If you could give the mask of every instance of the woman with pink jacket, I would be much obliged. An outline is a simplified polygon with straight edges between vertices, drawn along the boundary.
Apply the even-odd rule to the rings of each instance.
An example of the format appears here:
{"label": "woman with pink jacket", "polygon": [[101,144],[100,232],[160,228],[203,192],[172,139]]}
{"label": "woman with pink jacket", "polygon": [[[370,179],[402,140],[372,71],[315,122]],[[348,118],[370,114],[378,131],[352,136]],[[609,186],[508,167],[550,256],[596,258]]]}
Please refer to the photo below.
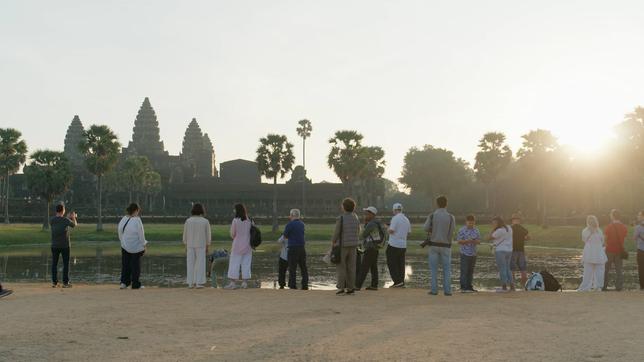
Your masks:
{"label": "woman with pink jacket", "polygon": [[[228,289],[238,289],[237,282],[241,281],[241,289],[247,288],[247,282],[251,275],[252,250],[250,242],[250,233],[252,222],[248,217],[246,209],[243,204],[235,204],[235,217],[232,222],[230,230],[231,239],[233,239],[231,253],[229,259],[228,277],[231,282],[223,288]],[[240,276],[240,268],[241,270],[241,279]]]}

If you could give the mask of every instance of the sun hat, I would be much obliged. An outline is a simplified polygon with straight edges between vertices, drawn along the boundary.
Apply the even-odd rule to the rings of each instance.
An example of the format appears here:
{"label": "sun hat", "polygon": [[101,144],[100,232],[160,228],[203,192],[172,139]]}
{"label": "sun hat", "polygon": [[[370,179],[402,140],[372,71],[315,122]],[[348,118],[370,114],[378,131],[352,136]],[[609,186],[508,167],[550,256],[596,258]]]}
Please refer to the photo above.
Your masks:
{"label": "sun hat", "polygon": [[372,213],[373,215],[377,215],[378,211],[374,206],[370,206],[366,208],[363,208],[363,211],[366,211]]}

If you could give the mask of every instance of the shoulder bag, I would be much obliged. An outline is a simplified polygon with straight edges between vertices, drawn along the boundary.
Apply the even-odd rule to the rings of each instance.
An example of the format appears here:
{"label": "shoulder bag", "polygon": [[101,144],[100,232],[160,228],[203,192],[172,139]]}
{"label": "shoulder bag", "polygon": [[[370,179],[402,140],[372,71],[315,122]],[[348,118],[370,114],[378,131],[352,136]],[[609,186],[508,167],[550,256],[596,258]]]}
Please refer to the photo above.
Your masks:
{"label": "shoulder bag", "polygon": [[341,257],[343,226],[343,215],[340,216],[340,221],[339,242],[335,245],[333,246],[330,255],[330,259],[331,263],[336,264],[336,265],[341,263]]}

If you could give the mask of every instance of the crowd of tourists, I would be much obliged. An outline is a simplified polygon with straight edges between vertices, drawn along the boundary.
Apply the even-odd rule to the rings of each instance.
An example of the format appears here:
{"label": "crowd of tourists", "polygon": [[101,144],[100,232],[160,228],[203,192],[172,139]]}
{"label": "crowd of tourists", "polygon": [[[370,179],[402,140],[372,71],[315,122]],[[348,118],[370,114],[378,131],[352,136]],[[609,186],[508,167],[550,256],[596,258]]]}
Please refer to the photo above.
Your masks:
{"label": "crowd of tourists", "polygon": [[[436,209],[427,218],[423,226],[428,238],[419,245],[427,247],[430,278],[429,294],[437,296],[439,287],[439,269],[442,276],[442,291],[445,296],[452,296],[451,277],[452,244],[458,245],[460,264],[460,292],[475,293],[474,280],[478,247],[484,242],[492,246],[499,274],[500,292],[513,292],[518,281],[521,286],[528,286],[528,280],[525,244],[530,238],[530,233],[521,223],[521,214],[512,214],[509,226],[502,217],[493,217],[491,232],[484,236],[477,227],[475,215],[467,215],[464,226],[457,229],[455,217],[447,211],[448,199],[443,196],[436,198]],[[380,278],[378,265],[380,250],[385,247],[386,264],[392,281],[390,288],[405,288],[406,251],[412,224],[403,212],[403,204],[394,203],[389,223],[381,221],[378,209],[372,206],[362,209],[362,222],[358,215],[355,201],[350,198],[342,200],[341,212],[336,221],[329,252],[325,259],[337,266],[337,295],[351,295],[360,290],[369,274],[371,278],[365,290],[378,291]],[[624,245],[628,235],[628,227],[621,222],[621,213],[613,209],[610,213],[610,222],[602,231],[597,216],[589,215],[581,235],[584,246],[582,258],[583,276],[579,291],[607,290],[612,269],[615,268],[615,290],[620,291],[624,288],[623,261],[629,257]],[[281,246],[277,264],[279,288],[298,289],[297,278],[298,268],[300,273],[300,289],[309,290],[306,245],[306,228],[298,209],[291,209],[287,223],[278,241]],[[186,281],[189,288],[204,289],[211,241],[211,227],[202,204],[193,204],[190,217],[185,221],[182,239],[186,253]],[[122,264],[119,288],[141,289],[141,260],[148,244],[140,215],[141,207],[132,202],[118,225]],[[230,230],[232,243],[228,257],[228,281],[224,289],[247,289],[251,273],[253,250],[252,236],[255,226],[243,204],[236,204]],[[70,246],[70,230],[77,225],[77,215],[73,212],[66,214],[64,204],[56,205],[56,215],[50,220],[52,265],[51,269],[52,287],[59,286],[58,265],[62,258],[62,288],[71,288],[69,272]],[[640,289],[644,290],[644,211],[639,213],[633,236],[636,248]],[[11,294],[0,285],[0,296]]]}

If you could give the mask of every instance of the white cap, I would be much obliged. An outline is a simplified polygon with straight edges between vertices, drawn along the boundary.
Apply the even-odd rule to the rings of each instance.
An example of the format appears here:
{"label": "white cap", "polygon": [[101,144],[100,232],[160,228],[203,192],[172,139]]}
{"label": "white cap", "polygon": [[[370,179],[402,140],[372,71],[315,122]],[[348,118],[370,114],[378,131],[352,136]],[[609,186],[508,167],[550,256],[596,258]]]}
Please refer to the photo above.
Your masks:
{"label": "white cap", "polygon": [[403,209],[403,205],[400,203],[394,203],[392,209],[394,210],[398,210],[402,211]]}
{"label": "white cap", "polygon": [[378,211],[377,208],[373,207],[374,206],[370,206],[368,207],[363,209],[363,211],[367,211],[373,214],[373,215],[377,215]]}

